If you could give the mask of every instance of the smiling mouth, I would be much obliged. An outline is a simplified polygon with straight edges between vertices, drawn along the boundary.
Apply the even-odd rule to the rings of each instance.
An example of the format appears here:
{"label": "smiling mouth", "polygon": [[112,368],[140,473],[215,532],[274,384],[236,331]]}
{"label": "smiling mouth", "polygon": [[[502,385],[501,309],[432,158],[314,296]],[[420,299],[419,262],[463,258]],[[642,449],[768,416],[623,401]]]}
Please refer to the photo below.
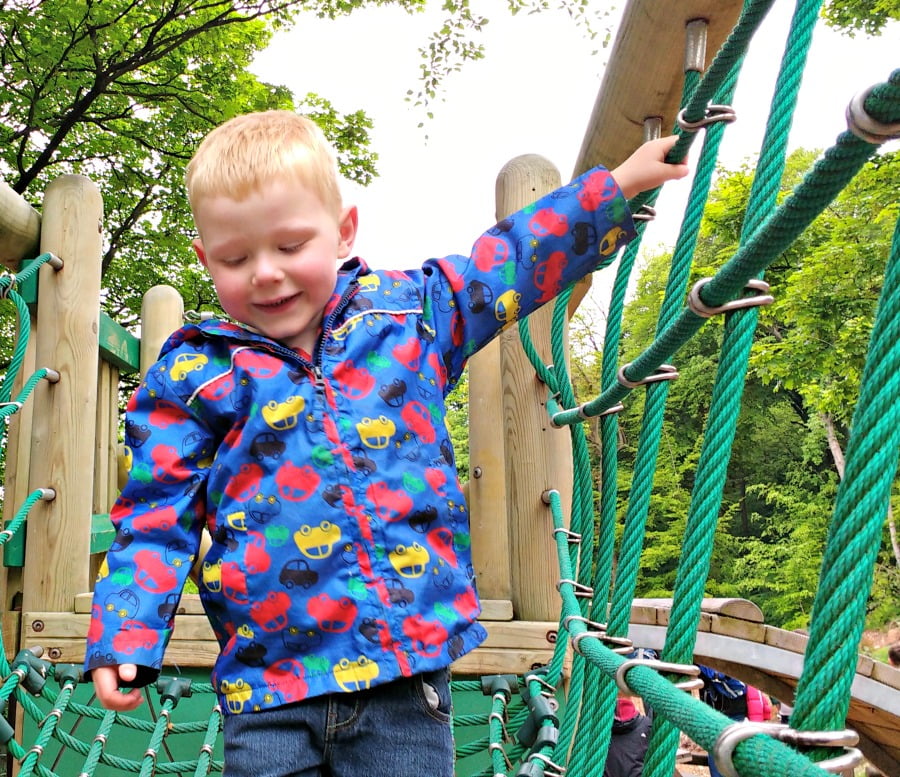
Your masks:
{"label": "smiling mouth", "polygon": [[300,294],[295,294],[267,302],[262,302],[254,303],[254,306],[260,309],[272,311],[280,309],[288,305],[296,299]]}

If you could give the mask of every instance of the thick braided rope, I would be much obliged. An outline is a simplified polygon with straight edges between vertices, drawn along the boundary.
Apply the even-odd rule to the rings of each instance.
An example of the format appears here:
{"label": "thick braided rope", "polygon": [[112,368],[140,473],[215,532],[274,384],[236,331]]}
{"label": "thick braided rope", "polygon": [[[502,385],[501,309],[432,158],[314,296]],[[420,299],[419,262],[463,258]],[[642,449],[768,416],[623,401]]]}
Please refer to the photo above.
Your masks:
{"label": "thick braided rope", "polygon": [[[704,288],[701,297],[705,305],[715,307],[739,296],[748,280],[758,276],[776,257],[780,255],[849,182],[880,145],[864,140],[847,131],[842,133],[788,198],[752,235]],[[706,320],[686,307],[672,324],[659,334],[653,343],[632,363],[625,376],[629,381],[638,382],[650,375],[696,333]],[[869,98],[865,102],[866,110],[877,120],[886,124],[894,124],[900,121],[900,69],[891,75],[889,82],[877,86],[872,90],[877,100]],[[586,416],[598,415],[622,400],[630,391],[625,385],[615,385],[602,393],[600,397],[582,406],[580,413],[569,411],[558,414],[554,421],[559,424],[578,423]],[[882,115],[872,114],[874,104],[885,107]]]}
{"label": "thick braided rope", "polygon": [[[656,720],[664,717],[703,747],[712,750],[719,735],[732,721],[706,704],[683,692],[648,666],[636,665],[624,672],[624,679],[632,690],[639,695],[653,708]],[[827,773],[790,747],[770,737],[757,735],[748,739],[736,749],[736,763],[744,768],[749,763],[765,766],[765,771],[755,772],[770,777],[824,777]],[[580,636],[588,632],[587,627],[577,621],[572,624],[573,637],[578,639],[579,650],[609,678],[614,678],[624,663],[624,659],[602,644],[601,640],[591,635]],[[564,613],[577,613],[578,607],[573,586],[564,583],[560,588]],[[551,492],[549,501],[555,527],[563,526],[561,503],[558,492]],[[561,570],[564,574],[568,563],[567,551],[558,553]],[[573,777],[589,777],[570,771]]]}
{"label": "thick braided rope", "polygon": [[815,598],[803,672],[799,681],[792,725],[799,729],[830,730],[842,727],[849,703],[850,689],[856,666],[856,649],[864,626],[866,601],[895,473],[900,445],[900,223],[898,219],[862,381],[859,401],[854,413],[846,455],[846,470],[839,488],[822,563],[819,586]]}
{"label": "thick braided rope", "polygon": [[[673,596],[673,603],[662,660],[678,664],[691,663],[700,615],[701,603],[707,578],[726,474],[738,419],[748,360],[757,318],[755,308],[730,315],[726,323],[717,375],[712,394],[702,449],[696,472],[692,497]],[[783,170],[787,139],[803,69],[820,3],[815,1],[798,5],[788,38],[763,144],[763,150],[747,206],[743,235],[750,234],[774,207]],[[677,738],[677,731],[664,725],[654,731],[647,759],[653,764],[648,777],[657,777],[670,772],[673,765],[668,754]],[[657,751],[657,742],[666,742]]]}

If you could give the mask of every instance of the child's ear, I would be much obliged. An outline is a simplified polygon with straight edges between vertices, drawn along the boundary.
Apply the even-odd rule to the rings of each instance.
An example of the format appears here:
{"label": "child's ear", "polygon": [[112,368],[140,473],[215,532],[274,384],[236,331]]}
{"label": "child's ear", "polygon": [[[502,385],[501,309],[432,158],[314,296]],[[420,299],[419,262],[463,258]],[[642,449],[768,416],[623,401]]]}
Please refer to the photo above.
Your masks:
{"label": "child's ear", "polygon": [[192,241],[192,246],[199,260],[204,267],[208,267],[207,261],[203,247],[202,242],[198,237]]}
{"label": "child's ear", "polygon": [[341,211],[338,224],[339,230],[340,240],[338,248],[338,258],[342,259],[346,258],[350,255],[357,232],[358,224],[358,211],[356,206],[349,206]]}

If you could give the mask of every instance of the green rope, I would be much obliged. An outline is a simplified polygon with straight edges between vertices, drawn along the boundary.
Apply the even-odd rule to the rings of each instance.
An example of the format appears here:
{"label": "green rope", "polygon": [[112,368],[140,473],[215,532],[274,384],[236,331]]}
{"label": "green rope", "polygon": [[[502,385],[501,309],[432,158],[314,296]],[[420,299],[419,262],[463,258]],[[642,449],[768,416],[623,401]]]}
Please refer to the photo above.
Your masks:
{"label": "green rope", "polygon": [[[867,142],[847,130],[815,165],[798,187],[718,272],[704,288],[700,296],[703,303],[710,307],[717,307],[741,295],[748,281],[758,276],[812,221],[841,191],[877,149],[878,144]],[[625,371],[625,379],[637,383],[648,377],[694,335],[706,320],[686,307],[672,324],[659,334],[654,342]],[[871,97],[865,101],[866,110],[878,121],[889,124],[900,122],[900,69],[891,75],[889,82],[876,86]],[[620,384],[605,391],[595,400],[582,406],[580,412],[564,411],[553,418],[558,425],[582,422],[584,415],[596,416],[618,403],[629,393],[630,389]],[[874,114],[873,105],[886,106],[883,114]]]}
{"label": "green rope", "polygon": [[831,730],[842,728],[849,704],[850,689],[857,662],[856,652],[865,620],[867,598],[897,465],[900,446],[900,223],[898,219],[877,313],[846,453],[846,469],[838,493],[821,566],[820,581],[813,606],[809,640],[791,724],[798,729]]}

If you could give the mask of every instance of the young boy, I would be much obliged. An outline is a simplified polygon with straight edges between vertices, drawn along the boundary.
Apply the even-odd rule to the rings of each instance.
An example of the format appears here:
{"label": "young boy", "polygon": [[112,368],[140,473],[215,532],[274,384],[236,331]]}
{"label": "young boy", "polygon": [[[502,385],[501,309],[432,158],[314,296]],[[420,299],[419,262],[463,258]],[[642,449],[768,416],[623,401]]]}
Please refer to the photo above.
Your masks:
{"label": "young boy", "polygon": [[[373,271],[351,254],[358,223],[356,207],[342,205],[333,153],[317,125],[290,112],[274,111],[238,116],[208,134],[188,166],[187,188],[198,235],[193,245],[232,321],[211,320],[175,331],[128,404],[125,434],[132,461],[129,479],[111,514],[118,533],[96,585],[86,661],[100,702],[109,709],[131,710],[141,702],[139,687],[155,680],[171,633],[174,608],[206,525],[214,542],[202,561],[200,596],[221,648],[212,676],[225,712],[225,759],[227,776],[448,777],[453,773],[448,666],[484,640],[468,543],[468,518],[444,421],[444,397],[458,379],[468,358],[516,317],[528,314],[550,297],[536,278],[555,275],[554,294],[589,271],[634,234],[625,199],[687,173],[687,167],[663,162],[675,137],[649,142],[611,174],[600,167],[491,228],[474,245],[472,255],[429,260],[415,272]],[[102,606],[106,598],[127,589],[132,608],[126,619]]]}

